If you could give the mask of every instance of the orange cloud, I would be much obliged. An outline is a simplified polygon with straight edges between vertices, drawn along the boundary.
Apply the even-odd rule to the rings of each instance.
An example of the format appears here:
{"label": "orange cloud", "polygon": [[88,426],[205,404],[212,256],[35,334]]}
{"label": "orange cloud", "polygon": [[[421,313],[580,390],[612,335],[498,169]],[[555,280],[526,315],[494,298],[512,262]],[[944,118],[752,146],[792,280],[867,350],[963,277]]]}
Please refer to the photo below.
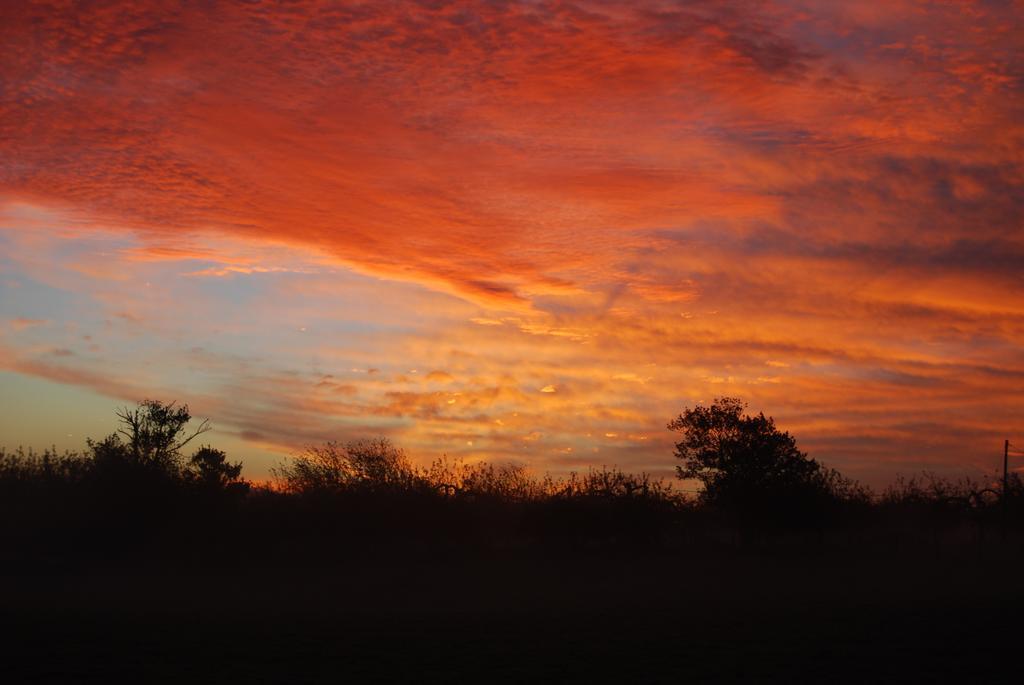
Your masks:
{"label": "orange cloud", "polygon": [[[46,299],[2,298],[12,368],[121,393],[114,349],[130,346],[140,369],[162,360],[242,433],[286,446],[341,431],[386,431],[430,451],[438,440],[559,465],[616,459],[654,465],[671,436],[642,441],[684,405],[723,394],[740,394],[804,432],[813,448],[868,472],[879,463],[971,460],[979,445],[1020,422],[1024,339],[1024,275],[1021,30],[1012,4],[894,2],[884,4],[577,2],[187,4],[151,2],[7,3],[0,10],[0,39],[6,47],[0,108],[2,234],[4,279],[91,298],[97,320],[66,321],[81,301],[52,314]],[[612,451],[611,432],[636,451]],[[55,369],[49,350],[71,351]]]}
{"label": "orange cloud", "polygon": [[48,321],[41,319],[35,319],[23,317],[17,317],[10,320],[9,323],[12,328],[19,331],[29,328],[46,324]]}

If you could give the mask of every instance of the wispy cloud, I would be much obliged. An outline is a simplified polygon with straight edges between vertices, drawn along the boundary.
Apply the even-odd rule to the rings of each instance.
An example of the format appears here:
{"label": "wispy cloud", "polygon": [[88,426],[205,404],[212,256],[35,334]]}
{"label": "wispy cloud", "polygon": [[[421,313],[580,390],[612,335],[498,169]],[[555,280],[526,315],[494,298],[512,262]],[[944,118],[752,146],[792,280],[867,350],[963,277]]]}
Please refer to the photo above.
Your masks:
{"label": "wispy cloud", "polygon": [[16,317],[8,321],[9,325],[15,330],[20,331],[25,329],[43,325],[47,323],[47,321],[43,319],[37,319],[22,317]]}

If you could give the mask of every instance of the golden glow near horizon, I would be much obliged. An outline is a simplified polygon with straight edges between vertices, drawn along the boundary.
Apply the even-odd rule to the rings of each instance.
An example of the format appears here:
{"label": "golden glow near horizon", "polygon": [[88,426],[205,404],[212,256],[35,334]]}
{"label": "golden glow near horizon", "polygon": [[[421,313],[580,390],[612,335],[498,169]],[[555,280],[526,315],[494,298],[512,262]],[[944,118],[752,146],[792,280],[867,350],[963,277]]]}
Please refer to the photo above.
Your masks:
{"label": "golden glow near horizon", "polygon": [[[664,425],[685,406],[729,394],[773,415],[812,455],[855,476],[880,483],[897,471],[989,468],[1002,438],[1024,430],[1024,262],[1020,3],[641,2],[218,3],[8,3],[0,11],[3,51],[0,114],[0,369],[83,389],[114,403],[149,397],[186,400],[243,450],[284,453],[316,440],[386,434],[421,459],[443,454],[514,460],[544,471],[605,464],[670,473],[672,436]],[[12,424],[0,442],[12,446],[30,435]],[[5,403],[17,401],[13,382],[0,391]]]}

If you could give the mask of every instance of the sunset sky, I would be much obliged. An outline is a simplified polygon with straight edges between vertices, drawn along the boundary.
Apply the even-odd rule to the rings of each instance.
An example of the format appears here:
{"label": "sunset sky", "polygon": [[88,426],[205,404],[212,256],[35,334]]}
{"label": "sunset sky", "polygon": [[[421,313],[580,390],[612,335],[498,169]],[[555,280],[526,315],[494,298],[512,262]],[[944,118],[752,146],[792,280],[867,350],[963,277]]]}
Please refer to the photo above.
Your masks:
{"label": "sunset sky", "polygon": [[0,446],[76,447],[113,430],[113,408],[147,397],[186,402],[218,429],[208,437],[261,477],[284,456],[312,442],[386,435],[422,461],[441,455],[515,462],[558,473],[600,464],[671,474],[673,435],[664,426],[686,406],[734,395],[775,418],[811,456],[873,485],[927,468],[942,473],[991,472],[1000,464],[1003,438],[1024,440],[1024,2],[538,1],[282,2],[3,2],[0,10]]}

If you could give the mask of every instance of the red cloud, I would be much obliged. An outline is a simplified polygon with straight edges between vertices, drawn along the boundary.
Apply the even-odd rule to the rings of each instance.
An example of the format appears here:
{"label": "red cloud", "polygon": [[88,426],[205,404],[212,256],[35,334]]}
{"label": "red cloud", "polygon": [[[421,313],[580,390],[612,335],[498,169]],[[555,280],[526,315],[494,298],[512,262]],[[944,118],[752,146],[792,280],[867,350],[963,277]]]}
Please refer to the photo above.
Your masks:
{"label": "red cloud", "polygon": [[[327,249],[357,267],[450,288],[485,302],[521,307],[530,287],[594,286],[594,271],[615,268],[622,244],[644,246],[626,231],[720,219],[785,219],[790,188],[824,177],[859,178],[860,170],[837,168],[834,150],[884,140],[888,152],[955,135],[983,154],[989,154],[987,126],[1011,122],[1006,92],[1016,84],[1008,53],[1013,31],[1002,30],[981,44],[966,31],[962,43],[918,47],[917,63],[864,46],[858,55],[827,54],[815,38],[829,28],[867,38],[848,17],[806,19],[783,4],[755,10],[741,4],[663,11],[656,3],[499,5],[485,3],[397,4],[181,5],[153,2],[5,5],[2,40],[9,47],[0,130],[9,147],[0,182],[6,194],[67,206],[86,218],[130,226],[163,242],[184,230],[209,229],[295,241]],[[1000,26],[1001,16],[967,17],[981,28]],[[951,9],[927,22],[962,21]],[[909,86],[899,87],[889,68],[904,74]]]}

